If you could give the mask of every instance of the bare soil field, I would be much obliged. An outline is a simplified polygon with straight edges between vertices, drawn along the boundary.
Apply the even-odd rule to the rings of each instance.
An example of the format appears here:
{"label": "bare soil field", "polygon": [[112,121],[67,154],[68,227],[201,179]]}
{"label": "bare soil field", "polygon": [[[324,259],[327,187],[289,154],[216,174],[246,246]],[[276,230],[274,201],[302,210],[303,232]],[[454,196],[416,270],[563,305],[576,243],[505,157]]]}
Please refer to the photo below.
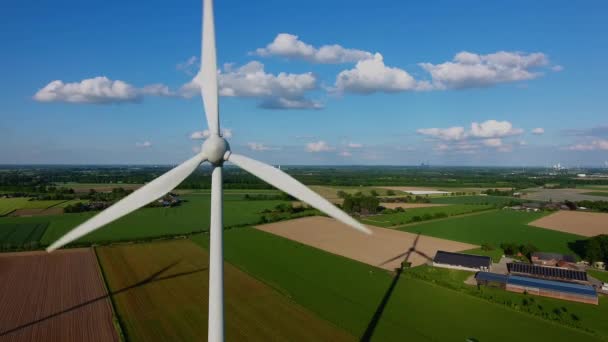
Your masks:
{"label": "bare soil field", "polygon": [[[208,296],[208,252],[188,239],[141,244],[99,247],[97,252],[127,338],[134,341],[207,341]],[[226,341],[352,341],[354,337],[317,316],[267,285],[225,262],[224,275]]]}
{"label": "bare soil field", "polygon": [[118,341],[118,335],[114,326],[111,305],[99,269],[95,255],[91,249],[59,250],[51,254],[43,252],[10,253],[0,254],[0,341]]}
{"label": "bare soil field", "polygon": [[479,246],[426,236],[420,236],[416,234],[371,226],[366,226],[373,231],[373,235],[369,236],[354,230],[333,219],[322,217],[308,217],[258,226],[255,228],[339,255],[368,264],[390,270],[397,269],[411,248],[415,248],[415,252],[411,253],[409,260],[414,266],[423,264],[434,257],[437,250],[454,251],[461,251],[475,248]]}
{"label": "bare soil field", "polygon": [[442,206],[446,206],[450,204],[445,204],[423,203],[380,203],[380,205],[386,208],[392,209],[399,208],[409,209],[414,208],[433,207]]}
{"label": "bare soil field", "polygon": [[59,207],[53,207],[46,209],[18,209],[10,213],[9,216],[18,217],[44,216],[50,215],[54,215],[63,214],[64,209]]}
{"label": "bare soil field", "polygon": [[533,226],[570,233],[589,237],[601,234],[608,234],[608,214],[576,211],[559,211],[557,212],[534,221],[528,224]]}

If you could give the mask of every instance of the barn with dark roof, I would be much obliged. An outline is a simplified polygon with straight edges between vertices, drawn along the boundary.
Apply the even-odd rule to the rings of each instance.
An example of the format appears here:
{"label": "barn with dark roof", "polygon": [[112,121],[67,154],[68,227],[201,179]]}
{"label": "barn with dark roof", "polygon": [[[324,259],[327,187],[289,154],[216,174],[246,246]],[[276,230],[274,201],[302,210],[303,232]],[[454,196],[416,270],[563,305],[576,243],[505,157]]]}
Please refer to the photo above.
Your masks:
{"label": "barn with dark roof", "polygon": [[458,269],[472,271],[486,271],[490,270],[492,262],[491,258],[487,256],[483,256],[451,252],[441,251],[438,250],[433,261],[433,266],[440,267]]}

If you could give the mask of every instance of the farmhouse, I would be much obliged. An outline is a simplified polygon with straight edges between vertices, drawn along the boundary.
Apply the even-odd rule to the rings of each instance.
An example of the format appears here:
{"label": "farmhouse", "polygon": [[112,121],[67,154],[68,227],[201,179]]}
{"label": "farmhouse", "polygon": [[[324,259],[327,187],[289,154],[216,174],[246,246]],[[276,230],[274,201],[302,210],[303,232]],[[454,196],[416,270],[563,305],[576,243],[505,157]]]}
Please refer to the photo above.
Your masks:
{"label": "farmhouse", "polygon": [[560,281],[540,279],[528,277],[512,275],[505,275],[486,272],[478,272],[475,277],[478,285],[497,287],[513,292],[530,294],[572,301],[598,305],[598,298],[596,290],[592,286],[586,285],[569,283]]}
{"label": "farmhouse", "polygon": [[561,263],[560,268],[567,264],[575,264],[576,260],[574,256],[570,255],[566,255],[555,253],[536,252],[531,255],[531,262],[537,265],[550,266],[555,266]]}
{"label": "farmhouse", "polygon": [[448,268],[472,271],[486,271],[490,270],[492,261],[490,257],[451,252],[441,251],[438,250],[433,261],[433,266],[438,267]]}
{"label": "farmhouse", "polygon": [[513,275],[526,276],[538,278],[581,283],[585,284],[588,283],[587,273],[583,271],[565,268],[544,266],[525,263],[507,263],[507,267],[509,274]]}

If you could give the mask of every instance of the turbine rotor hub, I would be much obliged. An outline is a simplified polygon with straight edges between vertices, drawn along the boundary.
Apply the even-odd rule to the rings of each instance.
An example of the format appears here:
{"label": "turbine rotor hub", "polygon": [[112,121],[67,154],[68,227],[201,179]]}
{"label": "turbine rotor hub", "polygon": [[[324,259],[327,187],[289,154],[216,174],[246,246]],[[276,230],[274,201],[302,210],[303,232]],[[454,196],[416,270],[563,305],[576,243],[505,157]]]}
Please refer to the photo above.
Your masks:
{"label": "turbine rotor hub", "polygon": [[210,162],[214,165],[221,165],[228,157],[230,152],[230,148],[228,142],[224,138],[217,135],[212,135],[204,141],[201,148],[201,152],[206,158]]}

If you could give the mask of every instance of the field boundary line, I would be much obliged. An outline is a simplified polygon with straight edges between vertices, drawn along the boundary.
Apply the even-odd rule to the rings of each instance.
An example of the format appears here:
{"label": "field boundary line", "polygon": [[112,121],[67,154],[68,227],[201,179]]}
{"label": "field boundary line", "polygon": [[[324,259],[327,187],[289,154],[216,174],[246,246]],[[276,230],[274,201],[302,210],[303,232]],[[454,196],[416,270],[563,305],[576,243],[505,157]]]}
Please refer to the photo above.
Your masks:
{"label": "field boundary line", "polygon": [[97,251],[97,247],[91,246],[91,247],[96,258],[98,271],[107,294],[109,298],[109,302],[111,309],[113,318],[112,320],[120,342],[125,342],[127,341],[125,329],[123,329],[124,322],[122,322],[122,318],[118,314],[115,308],[115,304],[114,297],[111,292],[109,285],[106,279],[106,275],[101,264]]}

